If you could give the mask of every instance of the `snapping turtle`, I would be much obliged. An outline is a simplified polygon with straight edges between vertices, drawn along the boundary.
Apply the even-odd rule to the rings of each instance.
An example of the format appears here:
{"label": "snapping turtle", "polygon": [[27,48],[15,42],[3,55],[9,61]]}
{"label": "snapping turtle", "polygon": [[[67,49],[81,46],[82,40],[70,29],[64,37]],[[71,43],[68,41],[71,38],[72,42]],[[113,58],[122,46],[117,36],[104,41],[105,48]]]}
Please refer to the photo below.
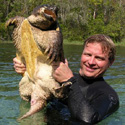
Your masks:
{"label": "snapping turtle", "polygon": [[58,98],[63,98],[64,96],[64,90],[65,86],[70,85],[66,83],[62,86],[56,81],[55,80],[52,75],[54,68],[53,70],[52,63],[53,61],[58,62],[63,61],[64,63],[63,42],[62,33],[61,33],[57,20],[57,8],[54,6],[47,5],[43,5],[35,8],[30,16],[26,18],[17,16],[13,18],[11,18],[6,22],[6,26],[14,25],[13,38],[14,43],[16,48],[16,54],[18,59],[23,63],[26,65],[26,72],[24,73],[22,78],[19,84],[19,87],[20,95],[23,100],[30,101],[31,105],[30,111],[20,118],[20,120],[31,115],[40,110],[46,105],[46,101],[53,96],[57,97]]}

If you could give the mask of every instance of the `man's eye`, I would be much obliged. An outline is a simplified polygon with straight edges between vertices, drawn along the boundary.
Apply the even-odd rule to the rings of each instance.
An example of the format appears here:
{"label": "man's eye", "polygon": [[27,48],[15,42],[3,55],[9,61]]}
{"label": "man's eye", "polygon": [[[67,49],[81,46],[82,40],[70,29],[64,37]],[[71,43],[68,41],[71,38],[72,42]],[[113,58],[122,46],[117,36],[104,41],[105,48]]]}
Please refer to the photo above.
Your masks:
{"label": "man's eye", "polygon": [[92,55],[88,53],[84,53],[85,54],[83,55],[90,56]]}
{"label": "man's eye", "polygon": [[101,61],[102,60],[104,60],[104,58],[98,57],[95,58]]}

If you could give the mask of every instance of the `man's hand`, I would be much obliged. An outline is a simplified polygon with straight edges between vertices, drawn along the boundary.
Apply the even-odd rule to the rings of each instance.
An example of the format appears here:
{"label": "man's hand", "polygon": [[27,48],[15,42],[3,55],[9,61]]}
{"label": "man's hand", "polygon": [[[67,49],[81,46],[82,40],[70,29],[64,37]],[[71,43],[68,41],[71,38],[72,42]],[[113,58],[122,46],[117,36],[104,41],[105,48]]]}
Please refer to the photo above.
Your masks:
{"label": "man's hand", "polygon": [[68,66],[68,62],[69,61],[65,60],[65,63],[61,62],[59,64],[53,63],[53,65],[54,71],[53,76],[57,81],[61,83],[62,82],[64,82],[68,80],[72,77],[73,77],[73,74],[71,70]]}
{"label": "man's hand", "polygon": [[14,59],[13,57],[13,62],[15,71],[19,74],[21,74],[25,73],[26,69],[26,66],[19,60],[15,57]]}

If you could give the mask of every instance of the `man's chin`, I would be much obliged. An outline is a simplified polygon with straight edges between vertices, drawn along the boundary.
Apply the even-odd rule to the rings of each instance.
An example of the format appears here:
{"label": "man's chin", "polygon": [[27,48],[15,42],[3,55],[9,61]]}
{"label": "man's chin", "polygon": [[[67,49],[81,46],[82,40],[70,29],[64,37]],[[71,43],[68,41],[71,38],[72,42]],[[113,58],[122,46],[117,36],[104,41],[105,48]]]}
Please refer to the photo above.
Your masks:
{"label": "man's chin", "polygon": [[97,78],[91,73],[87,73],[89,72],[84,73],[81,69],[79,72],[79,73],[81,76],[87,79],[92,79]]}
{"label": "man's chin", "polygon": [[83,77],[87,79],[94,79],[94,76],[86,75],[82,73],[79,72],[79,74]]}

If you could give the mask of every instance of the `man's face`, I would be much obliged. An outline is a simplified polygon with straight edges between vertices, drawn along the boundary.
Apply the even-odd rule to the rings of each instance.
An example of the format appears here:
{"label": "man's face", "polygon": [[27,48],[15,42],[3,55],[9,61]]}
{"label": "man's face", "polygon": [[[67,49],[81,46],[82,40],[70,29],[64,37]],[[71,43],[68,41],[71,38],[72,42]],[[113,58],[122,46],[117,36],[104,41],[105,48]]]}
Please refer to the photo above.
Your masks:
{"label": "man's face", "polygon": [[85,47],[82,54],[81,59],[81,67],[79,72],[81,76],[83,76],[87,78],[96,78],[102,76],[104,73],[108,68],[111,64],[109,61],[108,51],[104,53],[103,51],[102,53],[102,48],[100,43],[93,42],[95,43],[88,43]]}

